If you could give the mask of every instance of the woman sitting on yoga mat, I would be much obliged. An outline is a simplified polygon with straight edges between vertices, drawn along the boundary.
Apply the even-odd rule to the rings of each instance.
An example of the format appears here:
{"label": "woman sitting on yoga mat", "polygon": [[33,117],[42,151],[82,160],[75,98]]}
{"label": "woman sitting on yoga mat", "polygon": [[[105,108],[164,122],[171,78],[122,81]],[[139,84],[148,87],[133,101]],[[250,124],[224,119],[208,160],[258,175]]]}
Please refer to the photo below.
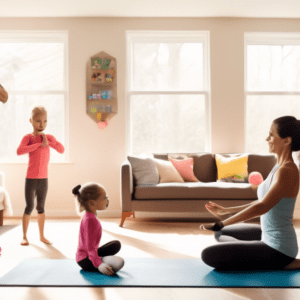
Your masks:
{"label": "woman sitting on yoga mat", "polygon": [[76,196],[79,206],[79,210],[81,213],[84,209],[86,212],[82,218],[80,223],[79,242],[76,254],[76,261],[81,268],[86,271],[99,272],[106,275],[113,275],[124,266],[124,262],[123,258],[114,255],[120,251],[121,243],[116,240],[108,243],[99,248],[98,248],[102,233],[102,228],[100,222],[96,216],[96,210],[103,210],[107,209],[109,202],[105,189],[100,184],[94,183],[88,183],[83,186],[79,185],[73,188],[72,193]]}
{"label": "woman sitting on yoga mat", "polygon": [[[277,163],[264,182],[260,184],[257,191],[258,195],[258,200],[246,205],[226,208],[211,202],[205,206],[211,213],[218,217],[225,214],[238,213],[233,216],[217,223],[201,225],[199,229],[215,231],[215,237],[219,244],[208,247],[203,250],[201,256],[203,261],[208,265],[219,270],[277,270],[300,269],[300,259],[296,259],[298,251],[297,237],[292,222],[296,198],[299,191],[299,170],[292,157],[292,151],[300,151],[300,122],[294,116],[285,116],[274,120],[266,140],[269,144],[269,152],[277,154]],[[255,218],[260,216],[261,225],[242,223],[241,222]]]}

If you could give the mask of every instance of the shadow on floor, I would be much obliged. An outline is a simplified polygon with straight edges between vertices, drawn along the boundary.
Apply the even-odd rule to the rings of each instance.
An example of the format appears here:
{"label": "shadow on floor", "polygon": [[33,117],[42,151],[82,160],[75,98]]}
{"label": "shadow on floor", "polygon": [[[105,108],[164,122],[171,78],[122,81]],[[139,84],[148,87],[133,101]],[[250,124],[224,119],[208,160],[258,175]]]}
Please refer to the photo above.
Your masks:
{"label": "shadow on floor", "polygon": [[48,259],[65,259],[70,257],[65,256],[62,252],[52,245],[47,245],[47,249],[45,249],[39,246],[32,244],[30,244],[31,247],[36,248],[37,251],[40,252],[41,256],[42,256]]}
{"label": "shadow on floor", "polygon": [[[158,258],[166,257],[168,258],[177,257],[179,252],[167,250],[162,247],[158,244],[147,241],[144,241],[138,238],[136,238],[130,237],[115,233],[106,229],[102,229],[104,233],[105,232],[106,232],[117,239],[117,240],[121,241],[121,244],[124,244],[129,245],[138,249],[143,252],[151,254],[151,253],[154,254],[153,257]],[[195,259],[195,257],[185,254],[180,254],[182,259]]]}
{"label": "shadow on floor", "polygon": [[17,225],[6,225],[0,226],[0,235],[1,235],[7,232],[8,231],[9,231],[19,226],[22,226],[19,224]]}

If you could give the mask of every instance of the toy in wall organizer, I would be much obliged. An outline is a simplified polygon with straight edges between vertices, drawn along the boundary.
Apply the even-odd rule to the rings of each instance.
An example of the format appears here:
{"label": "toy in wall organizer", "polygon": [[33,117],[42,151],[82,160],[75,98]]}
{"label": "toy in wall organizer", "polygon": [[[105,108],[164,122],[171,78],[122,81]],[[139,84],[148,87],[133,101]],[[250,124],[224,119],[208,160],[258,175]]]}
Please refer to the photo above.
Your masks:
{"label": "toy in wall organizer", "polygon": [[117,114],[118,107],[117,96],[117,63],[115,58],[102,51],[90,58],[87,64],[86,81],[86,101],[87,113],[97,124],[100,129],[103,129],[108,126],[108,122],[113,116]]}

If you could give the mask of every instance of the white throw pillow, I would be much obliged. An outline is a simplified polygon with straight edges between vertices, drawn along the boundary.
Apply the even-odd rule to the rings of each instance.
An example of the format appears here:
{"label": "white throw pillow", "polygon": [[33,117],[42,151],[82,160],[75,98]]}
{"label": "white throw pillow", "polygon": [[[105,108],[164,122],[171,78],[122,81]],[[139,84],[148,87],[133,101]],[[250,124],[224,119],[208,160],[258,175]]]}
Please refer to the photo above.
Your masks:
{"label": "white throw pillow", "polygon": [[160,183],[177,182],[184,182],[183,178],[181,176],[174,166],[170,161],[167,161],[159,159],[154,158],[156,166],[157,167],[160,178]]}

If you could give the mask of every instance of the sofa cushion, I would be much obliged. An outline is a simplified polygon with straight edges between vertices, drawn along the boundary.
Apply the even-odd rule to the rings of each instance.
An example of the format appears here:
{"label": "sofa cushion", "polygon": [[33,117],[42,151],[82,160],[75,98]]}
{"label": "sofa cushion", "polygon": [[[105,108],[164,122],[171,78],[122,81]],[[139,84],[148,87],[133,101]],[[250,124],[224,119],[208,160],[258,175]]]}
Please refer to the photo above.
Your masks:
{"label": "sofa cushion", "polygon": [[[175,159],[186,157],[193,157],[194,161],[194,173],[198,180],[204,183],[212,182],[216,182],[218,180],[217,171],[217,167],[215,159],[215,154],[210,153],[206,152],[200,153],[180,153],[158,154],[153,154],[155,158],[163,159],[168,161],[168,155]],[[260,172],[265,180],[277,161],[276,156],[272,154],[261,154],[241,153],[218,153],[221,155],[228,158],[233,157],[238,157],[242,155],[247,154],[248,156],[248,172],[249,174],[254,171]]]}
{"label": "sofa cushion", "polygon": [[210,153],[204,152],[202,153],[179,153],[157,154],[153,154],[155,159],[156,158],[167,160],[168,160],[168,157],[175,159],[193,158],[194,163],[194,167],[193,170],[196,177],[199,181],[204,182],[216,182],[217,170],[214,155]]}
{"label": "sofa cushion", "polygon": [[[227,157],[239,157],[246,154],[248,155],[248,174],[250,174],[255,171],[261,173],[264,179],[265,180],[275,165],[277,161],[276,156],[272,154],[262,154],[242,153],[236,153],[232,154],[224,153],[220,153],[222,156]],[[216,180],[218,180],[217,176],[216,175]]]}
{"label": "sofa cushion", "polygon": [[160,183],[154,186],[138,186],[135,188],[134,197],[138,202],[138,200],[149,199],[165,200],[172,199],[182,199],[182,201],[186,200],[197,199],[211,200],[216,199],[243,199],[247,200],[251,199],[257,199],[257,195],[251,187],[250,183],[238,183],[213,182],[209,183],[197,182],[186,182],[182,183]]}
{"label": "sofa cushion", "polygon": [[189,158],[181,160],[173,159],[170,156],[169,159],[181,176],[185,182],[199,182],[199,181],[195,176],[194,172],[193,171],[193,158]]}
{"label": "sofa cushion", "polygon": [[265,180],[277,162],[277,159],[275,155],[271,154],[249,154],[248,159],[248,173],[250,174],[255,171],[261,173],[264,179]]}
{"label": "sofa cushion", "polygon": [[184,181],[182,177],[181,177],[179,173],[170,161],[167,161],[155,158],[154,160],[159,173],[160,181],[158,182],[162,183],[166,183],[173,182],[183,183]]}
{"label": "sofa cushion", "polygon": [[246,154],[236,157],[231,157],[227,158],[219,154],[215,154],[216,164],[217,165],[218,177],[217,182],[223,181],[227,182],[244,183],[248,183],[248,155]]}
{"label": "sofa cushion", "polygon": [[132,156],[128,156],[127,158],[131,164],[134,181],[134,185],[154,184],[154,185],[159,183],[159,174],[153,157],[145,156],[136,157]]}

